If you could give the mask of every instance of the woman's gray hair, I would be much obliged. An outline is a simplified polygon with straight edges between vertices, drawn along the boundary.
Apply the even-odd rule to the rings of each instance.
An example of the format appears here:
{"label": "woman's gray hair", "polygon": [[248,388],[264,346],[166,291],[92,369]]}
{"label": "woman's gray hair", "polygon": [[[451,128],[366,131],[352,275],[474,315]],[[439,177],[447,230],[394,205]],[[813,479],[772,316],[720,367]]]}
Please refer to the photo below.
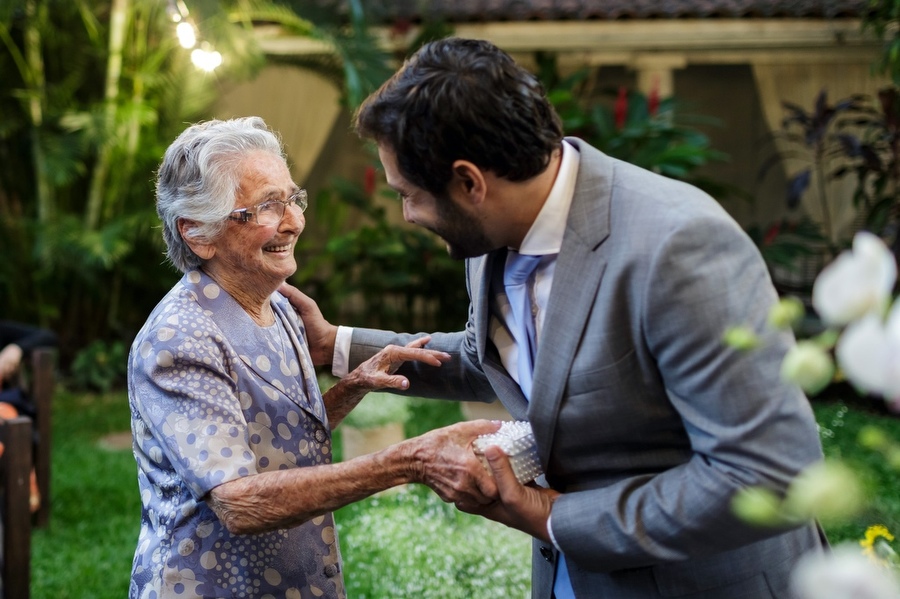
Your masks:
{"label": "woman's gray hair", "polygon": [[259,117],[245,117],[228,120],[212,120],[192,125],[179,135],[166,151],[157,174],[156,187],[156,208],[163,225],[163,233],[169,260],[183,272],[198,268],[203,261],[190,248],[179,232],[178,219],[187,219],[198,223],[187,234],[193,239],[204,242],[212,242],[220,235],[234,206],[242,174],[237,166],[248,153],[261,150],[276,154],[286,159],[280,139]]}

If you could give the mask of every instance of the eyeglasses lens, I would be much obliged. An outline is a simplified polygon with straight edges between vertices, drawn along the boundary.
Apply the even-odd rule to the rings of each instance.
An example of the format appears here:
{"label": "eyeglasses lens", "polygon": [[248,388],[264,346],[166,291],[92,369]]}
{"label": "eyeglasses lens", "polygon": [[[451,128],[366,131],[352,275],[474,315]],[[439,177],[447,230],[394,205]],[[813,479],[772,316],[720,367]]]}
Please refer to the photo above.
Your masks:
{"label": "eyeglasses lens", "polygon": [[258,224],[268,226],[278,224],[281,220],[284,214],[285,204],[279,201],[271,201],[259,205],[256,210],[255,213]]}

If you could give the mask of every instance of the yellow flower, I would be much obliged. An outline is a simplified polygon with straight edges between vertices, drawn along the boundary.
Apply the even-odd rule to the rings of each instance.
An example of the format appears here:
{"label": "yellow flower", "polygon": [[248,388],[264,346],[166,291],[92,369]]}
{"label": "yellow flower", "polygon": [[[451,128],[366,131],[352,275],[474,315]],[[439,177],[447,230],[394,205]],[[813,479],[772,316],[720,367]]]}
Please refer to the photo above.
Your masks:
{"label": "yellow flower", "polygon": [[[868,527],[865,533],[865,538],[859,541],[860,545],[863,549],[864,554],[877,561],[884,562],[884,556],[880,555],[876,544],[883,538],[882,546],[894,540],[895,538],[884,525],[873,525]],[[893,551],[888,552],[893,554]],[[888,546],[886,549],[890,549]]]}

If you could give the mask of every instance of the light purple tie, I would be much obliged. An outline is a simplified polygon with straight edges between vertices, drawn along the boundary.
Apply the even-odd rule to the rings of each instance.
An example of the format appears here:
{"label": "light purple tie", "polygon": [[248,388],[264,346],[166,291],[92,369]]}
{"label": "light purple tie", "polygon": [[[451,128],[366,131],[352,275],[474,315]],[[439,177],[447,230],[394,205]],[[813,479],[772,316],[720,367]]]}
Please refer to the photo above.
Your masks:
{"label": "light purple tie", "polygon": [[530,400],[536,345],[535,326],[528,281],[543,256],[526,255],[510,250],[504,274],[504,283],[507,296],[509,300],[512,312],[509,325],[518,349],[518,370],[519,384],[525,397]]}
{"label": "light purple tie", "polygon": [[[518,350],[518,370],[519,384],[526,399],[530,400],[532,386],[536,341],[535,325],[528,283],[529,279],[543,256],[523,255],[510,249],[504,274],[504,284],[512,312],[508,325],[516,342]],[[557,599],[575,599],[564,556],[560,552],[557,564],[557,575],[554,584],[554,594]]]}

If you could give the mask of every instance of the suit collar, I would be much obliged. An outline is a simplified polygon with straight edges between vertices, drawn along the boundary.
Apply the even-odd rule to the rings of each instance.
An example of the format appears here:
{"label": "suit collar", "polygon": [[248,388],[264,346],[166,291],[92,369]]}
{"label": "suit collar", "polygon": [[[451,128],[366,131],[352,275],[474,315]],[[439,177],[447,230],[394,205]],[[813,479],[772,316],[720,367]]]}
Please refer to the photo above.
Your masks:
{"label": "suit collar", "polygon": [[566,141],[578,150],[581,156],[575,191],[567,220],[566,232],[563,241],[562,253],[566,252],[566,246],[577,241],[590,248],[595,248],[607,238],[610,232],[610,208],[613,182],[614,160],[578,138],[566,137]]}

